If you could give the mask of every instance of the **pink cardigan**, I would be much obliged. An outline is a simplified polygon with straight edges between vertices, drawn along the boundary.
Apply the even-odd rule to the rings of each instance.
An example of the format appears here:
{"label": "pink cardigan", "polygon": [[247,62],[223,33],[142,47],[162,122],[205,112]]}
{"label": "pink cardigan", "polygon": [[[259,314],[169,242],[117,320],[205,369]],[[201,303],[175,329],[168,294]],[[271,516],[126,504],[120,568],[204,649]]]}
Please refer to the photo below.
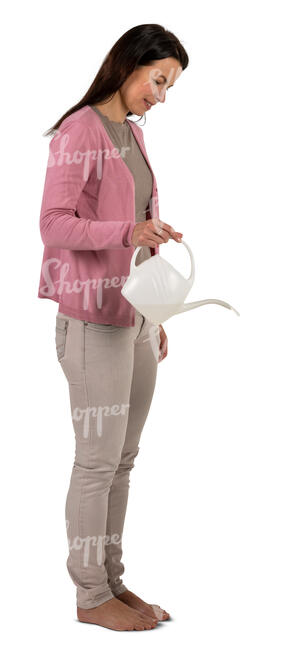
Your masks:
{"label": "pink cardigan", "polygon": [[[121,289],[129,273],[131,258],[135,248],[130,242],[135,223],[135,188],[132,173],[111,141],[99,116],[90,106],[86,105],[65,118],[49,144],[49,154],[40,217],[40,231],[44,247],[38,297],[51,299],[59,303],[59,310],[72,317],[97,323],[131,326],[135,325],[135,308],[121,295]],[[160,217],[156,179],[147,156],[142,128],[128,119],[129,124],[153,175],[152,195],[147,207],[146,218]],[[159,253],[159,245],[151,249],[151,255]]]}

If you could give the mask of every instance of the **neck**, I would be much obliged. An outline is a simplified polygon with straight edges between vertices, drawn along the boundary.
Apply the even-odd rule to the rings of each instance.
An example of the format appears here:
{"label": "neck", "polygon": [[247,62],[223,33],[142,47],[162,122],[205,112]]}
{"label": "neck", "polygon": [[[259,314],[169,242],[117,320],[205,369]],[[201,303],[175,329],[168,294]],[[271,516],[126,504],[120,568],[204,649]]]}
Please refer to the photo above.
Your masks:
{"label": "neck", "polygon": [[122,104],[120,96],[116,93],[112,99],[107,102],[103,103],[95,103],[94,106],[100,110],[103,115],[107,116],[111,120],[117,122],[124,123],[127,115],[128,109]]}

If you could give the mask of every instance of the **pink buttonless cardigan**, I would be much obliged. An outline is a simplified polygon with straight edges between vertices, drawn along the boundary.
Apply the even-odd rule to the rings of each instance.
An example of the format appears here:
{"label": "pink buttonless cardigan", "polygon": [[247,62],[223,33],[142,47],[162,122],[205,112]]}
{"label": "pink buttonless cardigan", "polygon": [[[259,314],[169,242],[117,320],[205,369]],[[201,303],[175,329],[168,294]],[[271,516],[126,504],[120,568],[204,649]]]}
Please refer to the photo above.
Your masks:
{"label": "pink buttonless cardigan", "polygon": [[[86,105],[63,120],[58,130],[49,143],[49,152],[40,217],[40,231],[44,247],[38,297],[51,299],[59,303],[59,310],[72,317],[97,323],[131,326],[135,325],[135,308],[121,295],[121,289],[129,274],[131,258],[135,248],[130,241],[135,224],[135,188],[133,176],[118,150],[114,146],[100,118],[90,106]],[[156,180],[146,152],[142,128],[128,118],[128,122],[153,175],[152,195],[146,210],[146,219],[159,217],[159,206]],[[159,245],[151,249],[151,255],[159,254]]]}

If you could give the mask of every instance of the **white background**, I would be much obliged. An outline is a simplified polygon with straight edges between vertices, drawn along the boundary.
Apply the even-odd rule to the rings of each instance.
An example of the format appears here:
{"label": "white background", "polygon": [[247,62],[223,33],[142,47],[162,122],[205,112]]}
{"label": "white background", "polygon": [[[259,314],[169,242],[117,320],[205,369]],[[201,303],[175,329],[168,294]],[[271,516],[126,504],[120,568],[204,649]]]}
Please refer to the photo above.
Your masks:
{"label": "white background", "polygon": [[[6,10],[2,40],[2,189],[1,193],[2,333],[2,396],[1,474],[2,516],[1,551],[2,632],[7,629],[6,647],[54,648],[99,648],[106,644],[134,647],[197,646],[205,650],[299,650],[299,611],[299,231],[299,3],[289,1],[211,1],[175,5],[170,2],[53,2],[16,3]],[[160,105],[148,112],[144,132],[146,147],[158,184],[161,218],[181,232],[196,257],[196,280],[187,300],[214,297],[229,301],[241,315],[212,304],[165,321],[169,346],[168,357],[159,365],[156,388],[133,473],[124,536],[125,585],[150,603],[158,603],[169,611],[173,619],[146,633],[120,633],[76,621],[75,588],[66,570],[67,544],[63,509],[75,453],[67,382],[57,362],[54,338],[57,303],[37,298],[43,247],[39,229],[39,217],[50,139],[41,135],[86,92],[109,49],[124,32],[137,24],[157,22],[174,32],[187,50],[191,62]],[[185,249],[172,241],[159,252],[186,274],[190,269]]]}

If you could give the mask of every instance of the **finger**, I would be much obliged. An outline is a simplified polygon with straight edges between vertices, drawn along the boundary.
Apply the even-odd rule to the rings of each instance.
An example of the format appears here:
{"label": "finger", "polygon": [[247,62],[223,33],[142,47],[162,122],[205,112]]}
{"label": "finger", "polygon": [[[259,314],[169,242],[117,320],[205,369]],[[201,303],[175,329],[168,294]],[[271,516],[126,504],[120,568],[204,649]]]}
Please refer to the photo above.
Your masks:
{"label": "finger", "polygon": [[151,238],[153,237],[158,238],[155,240],[161,243],[166,242],[170,239],[170,234],[165,230],[161,228],[156,229],[156,228],[152,229],[150,225],[148,232],[145,233],[145,235]]}
{"label": "finger", "polygon": [[169,237],[170,236],[176,232],[172,226],[164,222],[160,219],[157,217],[152,218],[154,219],[149,220],[149,224],[153,229],[156,233],[160,234],[161,230],[165,231],[165,232],[169,233]]}
{"label": "finger", "polygon": [[145,238],[147,239],[143,239],[143,243],[137,245],[144,246],[148,246],[154,248],[158,245],[165,243],[165,242],[160,239],[162,238],[153,239],[155,238]]}
{"label": "finger", "polygon": [[143,234],[143,239],[148,239],[155,241],[157,245],[158,244],[165,243],[169,240],[170,236],[167,232],[163,230],[162,229],[160,233],[158,233],[150,227],[146,227]]}
{"label": "finger", "polygon": [[[163,223],[164,222],[156,222],[153,229],[155,233],[163,238],[165,242],[169,241],[170,238],[177,242],[181,241],[182,237],[182,233],[176,231],[171,227],[166,224],[164,225],[168,226],[168,230],[164,228],[159,226],[159,223],[162,223],[163,227]],[[171,228],[171,233],[169,229],[169,228]]]}

